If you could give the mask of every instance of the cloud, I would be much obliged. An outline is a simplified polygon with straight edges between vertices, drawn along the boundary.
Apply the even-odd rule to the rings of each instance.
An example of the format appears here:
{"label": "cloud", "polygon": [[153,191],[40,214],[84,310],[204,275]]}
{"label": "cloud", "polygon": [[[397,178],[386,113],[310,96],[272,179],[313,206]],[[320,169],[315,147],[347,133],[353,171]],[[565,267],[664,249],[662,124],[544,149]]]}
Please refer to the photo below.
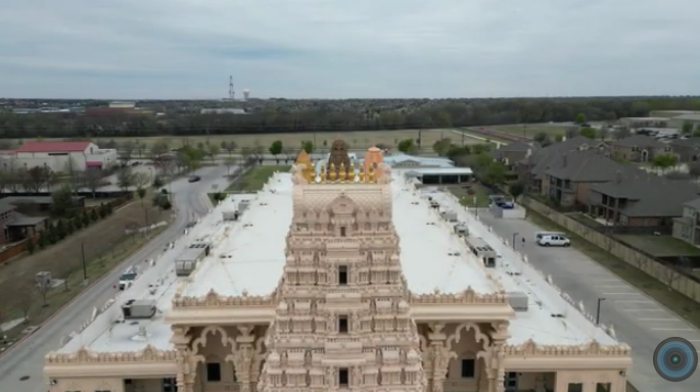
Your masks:
{"label": "cloud", "polygon": [[221,98],[228,93],[228,75],[233,75],[238,92],[247,87],[257,96],[298,98],[387,97],[434,97],[689,94],[700,92],[700,35],[696,34],[700,3],[690,0],[618,2],[598,0],[503,0],[496,2],[488,0],[364,0],[342,1],[312,0],[164,0],[104,2],[65,0],[58,2],[9,2],[0,14],[0,95],[23,97],[166,98]]}

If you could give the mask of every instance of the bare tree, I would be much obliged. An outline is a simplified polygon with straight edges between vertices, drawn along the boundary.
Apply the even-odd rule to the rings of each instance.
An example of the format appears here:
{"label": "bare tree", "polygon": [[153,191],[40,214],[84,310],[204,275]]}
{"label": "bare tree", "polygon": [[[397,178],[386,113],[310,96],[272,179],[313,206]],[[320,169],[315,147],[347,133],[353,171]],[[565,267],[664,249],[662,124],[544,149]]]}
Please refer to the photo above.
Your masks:
{"label": "bare tree", "polygon": [[133,174],[133,178],[132,182],[134,186],[138,189],[139,189],[143,188],[149,184],[151,180],[151,176],[147,173],[143,172],[134,172]]}
{"label": "bare tree", "polygon": [[84,172],[83,171],[82,178],[85,187],[87,187],[92,193],[92,197],[95,198],[96,196],[96,191],[102,184],[104,176],[104,171],[97,169],[91,169]]}
{"label": "bare tree", "polygon": [[127,141],[123,143],[118,147],[118,151],[121,159],[127,162],[128,162],[132,159],[134,151],[136,147],[135,143],[132,141]]}
{"label": "bare tree", "polygon": [[[34,303],[35,291],[29,286],[25,286],[21,291],[18,300],[17,304],[22,313],[25,323],[28,322],[30,312]],[[50,285],[44,282],[44,286],[50,286]],[[38,285],[40,283],[35,283]]]}
{"label": "bare tree", "polygon": [[22,185],[25,190],[35,193],[39,193],[44,187],[48,187],[51,181],[52,175],[53,174],[50,168],[46,166],[35,166],[28,170],[27,171]]}
{"label": "bare tree", "polygon": [[[46,307],[49,305],[48,300],[48,295],[50,291],[51,287],[51,282],[46,281],[42,279],[41,281],[35,283],[36,288],[38,292],[42,299],[42,307]],[[30,296],[28,294],[24,296]]]}
{"label": "bare tree", "polygon": [[672,288],[673,283],[681,276],[680,273],[671,266],[667,265],[661,265],[659,269],[660,277],[663,281],[665,283],[669,286],[669,289]]}

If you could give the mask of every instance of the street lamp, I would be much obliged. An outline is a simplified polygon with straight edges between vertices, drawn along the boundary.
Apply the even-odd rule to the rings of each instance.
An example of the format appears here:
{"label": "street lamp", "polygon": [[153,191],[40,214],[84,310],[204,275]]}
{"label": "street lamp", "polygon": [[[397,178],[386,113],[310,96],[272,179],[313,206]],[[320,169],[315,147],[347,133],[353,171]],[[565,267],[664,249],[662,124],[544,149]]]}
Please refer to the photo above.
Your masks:
{"label": "street lamp", "polygon": [[607,298],[598,298],[597,304],[596,321],[596,325],[599,325],[600,323],[600,318],[601,302],[605,300]]}
{"label": "street lamp", "polygon": [[516,237],[520,234],[517,232],[515,233],[513,233],[512,240],[512,245],[513,249],[515,249]]}

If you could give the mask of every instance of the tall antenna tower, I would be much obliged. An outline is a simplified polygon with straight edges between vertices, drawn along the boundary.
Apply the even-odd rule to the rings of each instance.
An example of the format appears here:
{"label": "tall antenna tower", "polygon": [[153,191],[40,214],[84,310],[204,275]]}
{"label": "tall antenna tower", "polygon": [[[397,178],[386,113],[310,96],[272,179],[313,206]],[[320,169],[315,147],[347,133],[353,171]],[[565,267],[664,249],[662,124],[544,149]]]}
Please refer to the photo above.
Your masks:
{"label": "tall antenna tower", "polygon": [[232,102],[235,98],[235,96],[233,80],[232,76],[230,76],[229,83],[229,98]]}

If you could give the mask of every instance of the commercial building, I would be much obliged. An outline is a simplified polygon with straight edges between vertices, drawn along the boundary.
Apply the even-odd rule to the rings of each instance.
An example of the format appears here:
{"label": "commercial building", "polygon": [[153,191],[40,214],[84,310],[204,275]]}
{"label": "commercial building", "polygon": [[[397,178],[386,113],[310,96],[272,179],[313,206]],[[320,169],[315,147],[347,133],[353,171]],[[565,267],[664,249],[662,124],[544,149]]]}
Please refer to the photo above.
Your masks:
{"label": "commercial building", "polygon": [[[437,192],[429,200],[401,173],[382,163],[356,169],[344,150],[334,150],[320,173],[302,153],[291,174],[276,173],[257,195],[232,195],[195,226],[98,315],[62,347],[46,356],[44,369],[51,392],[88,391],[132,392],[149,391],[211,392],[236,391],[284,392],[295,391],[483,391],[624,392],[631,348],[618,342],[611,331],[597,325],[562,293],[482,223],[466,212],[452,196]],[[210,250],[187,277],[177,277],[174,261],[177,256],[205,237]],[[465,239],[443,217],[445,211],[452,211],[461,225],[469,228]],[[221,220],[223,213],[239,210],[237,220]],[[467,244],[477,242],[488,245],[473,249]]]}
{"label": "commercial building", "polygon": [[27,169],[44,166],[48,167],[55,172],[82,171],[91,168],[102,168],[117,162],[118,158],[116,149],[100,149],[96,144],[89,141],[28,141],[17,149],[3,151],[0,155],[0,169],[6,170],[12,168]]}

